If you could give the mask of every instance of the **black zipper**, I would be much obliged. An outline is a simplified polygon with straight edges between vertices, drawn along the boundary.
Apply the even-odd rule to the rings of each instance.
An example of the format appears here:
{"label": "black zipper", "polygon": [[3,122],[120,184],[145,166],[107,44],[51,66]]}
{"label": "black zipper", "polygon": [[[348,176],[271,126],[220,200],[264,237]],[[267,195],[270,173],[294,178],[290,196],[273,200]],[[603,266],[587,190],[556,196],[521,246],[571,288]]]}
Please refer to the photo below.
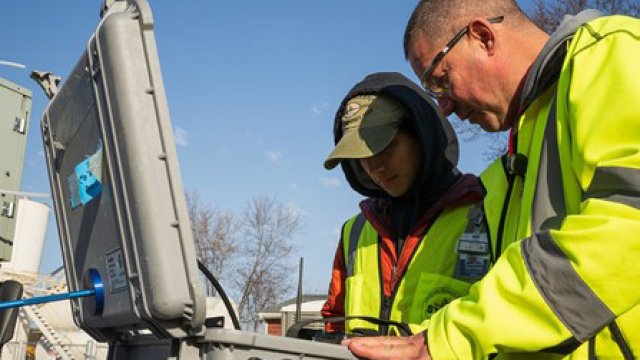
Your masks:
{"label": "black zipper", "polygon": [[[385,297],[383,289],[382,294],[381,300],[382,298],[380,317],[382,320],[386,321],[390,320],[391,311],[393,302],[395,296],[395,292],[389,297]],[[380,324],[379,329],[380,335],[384,336],[388,335],[389,328],[389,324]]]}
{"label": "black zipper", "polygon": [[508,184],[507,190],[501,213],[501,215],[497,233],[496,250],[496,254],[495,258],[496,262],[500,256],[502,251],[502,247],[504,228],[504,224],[506,220],[507,211],[508,209],[512,191],[514,186],[516,175],[510,174],[507,170],[506,163],[507,155],[504,155],[501,160],[503,167],[503,169],[506,175]]}
{"label": "black zipper", "polygon": [[[386,320],[390,315],[390,310],[387,310],[387,298],[384,292],[384,279],[382,275],[382,258],[381,260],[382,250],[381,248],[382,238],[379,232],[378,234],[378,268],[380,289],[380,296],[381,300],[380,305],[380,312],[379,319]],[[378,331],[380,335],[386,335],[388,329],[388,325],[382,324],[378,326]]]}
{"label": "black zipper", "polygon": [[[433,224],[431,224],[421,236],[419,241],[414,248],[408,260],[406,265],[401,274],[397,274],[398,268],[398,264],[395,264],[392,268],[392,279],[397,278],[393,289],[389,297],[385,296],[384,291],[384,285],[381,271],[382,267],[379,265],[379,276],[381,286],[380,289],[381,302],[380,315],[380,319],[387,321],[389,321],[393,305],[397,291],[418,249],[430,230]],[[389,325],[384,324],[379,326],[379,333],[384,336],[388,335]],[[381,263],[381,243],[379,234],[378,249],[379,263]],[[399,262],[401,255],[399,252],[397,258],[399,264]],[[433,218],[436,219],[440,214],[440,212]],[[407,235],[405,241],[411,235]]]}

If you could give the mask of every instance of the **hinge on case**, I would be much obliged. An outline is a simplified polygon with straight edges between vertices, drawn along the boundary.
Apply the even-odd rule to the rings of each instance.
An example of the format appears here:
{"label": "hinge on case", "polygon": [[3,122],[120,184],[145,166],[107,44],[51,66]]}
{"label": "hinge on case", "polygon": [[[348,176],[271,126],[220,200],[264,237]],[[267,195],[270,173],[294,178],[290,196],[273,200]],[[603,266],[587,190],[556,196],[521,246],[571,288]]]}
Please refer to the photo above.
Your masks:
{"label": "hinge on case", "polygon": [[49,145],[50,143],[50,138],[48,122],[47,120],[44,120],[41,126],[41,130],[43,138],[43,141],[45,145]]}
{"label": "hinge on case", "polygon": [[26,130],[26,119],[24,118],[20,118],[16,117],[15,120],[13,130],[21,134],[25,134]]}
{"label": "hinge on case", "polygon": [[107,13],[108,13],[110,9],[118,6],[122,6],[122,4],[126,5],[126,4],[124,0],[103,0],[100,11],[100,18],[104,18]]}
{"label": "hinge on case", "polygon": [[2,207],[0,211],[0,215],[1,215],[8,218],[13,218],[15,211],[15,203],[13,202],[7,201],[3,201]]}
{"label": "hinge on case", "polygon": [[61,77],[54,75],[50,72],[38,71],[36,70],[31,73],[30,77],[38,83],[44,91],[47,97],[51,99],[58,93],[59,89],[59,85],[61,81]]}

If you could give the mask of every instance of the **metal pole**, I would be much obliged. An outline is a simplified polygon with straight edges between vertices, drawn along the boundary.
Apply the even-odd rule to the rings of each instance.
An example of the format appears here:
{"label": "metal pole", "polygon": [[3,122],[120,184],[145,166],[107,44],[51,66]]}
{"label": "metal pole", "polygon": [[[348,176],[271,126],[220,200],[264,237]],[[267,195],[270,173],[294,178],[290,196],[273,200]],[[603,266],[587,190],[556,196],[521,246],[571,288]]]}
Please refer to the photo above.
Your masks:
{"label": "metal pole", "polygon": [[297,293],[296,304],[295,323],[300,322],[301,318],[301,314],[302,298],[303,297],[302,290],[303,268],[303,257],[300,258],[299,267],[298,292]]}

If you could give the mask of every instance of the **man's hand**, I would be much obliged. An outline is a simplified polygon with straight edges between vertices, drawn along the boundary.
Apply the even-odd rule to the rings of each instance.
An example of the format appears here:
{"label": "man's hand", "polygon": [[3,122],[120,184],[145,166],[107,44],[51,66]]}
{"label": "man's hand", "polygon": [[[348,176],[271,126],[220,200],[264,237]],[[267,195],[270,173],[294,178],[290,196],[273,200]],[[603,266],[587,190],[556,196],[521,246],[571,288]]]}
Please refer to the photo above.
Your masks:
{"label": "man's hand", "polygon": [[425,333],[421,333],[410,337],[362,337],[343,340],[342,344],[346,346],[356,357],[373,360],[431,360],[431,359],[425,339]]}

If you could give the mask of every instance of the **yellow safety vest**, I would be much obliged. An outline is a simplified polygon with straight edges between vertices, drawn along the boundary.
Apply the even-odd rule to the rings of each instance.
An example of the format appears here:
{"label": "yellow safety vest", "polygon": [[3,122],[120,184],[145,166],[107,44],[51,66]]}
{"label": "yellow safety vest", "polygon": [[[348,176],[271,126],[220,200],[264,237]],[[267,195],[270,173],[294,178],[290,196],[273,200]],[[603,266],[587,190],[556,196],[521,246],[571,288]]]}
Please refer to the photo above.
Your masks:
{"label": "yellow safety vest", "polygon": [[[385,297],[382,290],[379,260],[379,235],[373,226],[360,214],[349,220],[343,228],[343,245],[345,264],[347,269],[345,303],[345,316],[368,316],[408,324],[414,334],[426,329],[431,315],[454,299],[467,294],[470,285],[481,278],[487,271],[492,261],[494,244],[490,240],[483,213],[477,203],[447,210],[438,216],[421,240],[403,274],[396,274],[400,277],[390,298]],[[366,329],[378,332],[380,327],[365,320],[347,320],[345,328],[348,334],[358,329]],[[384,333],[397,334],[397,330],[392,326]]]}

